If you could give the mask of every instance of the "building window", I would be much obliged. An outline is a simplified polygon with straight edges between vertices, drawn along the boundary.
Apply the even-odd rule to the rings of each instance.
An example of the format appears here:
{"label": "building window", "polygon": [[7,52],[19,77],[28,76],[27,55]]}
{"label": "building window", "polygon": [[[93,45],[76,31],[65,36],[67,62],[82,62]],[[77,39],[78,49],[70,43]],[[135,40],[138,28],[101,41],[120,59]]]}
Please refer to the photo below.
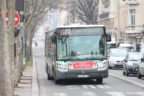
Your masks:
{"label": "building window", "polygon": [[133,10],[130,10],[130,25],[135,25],[135,9],[131,9]]}

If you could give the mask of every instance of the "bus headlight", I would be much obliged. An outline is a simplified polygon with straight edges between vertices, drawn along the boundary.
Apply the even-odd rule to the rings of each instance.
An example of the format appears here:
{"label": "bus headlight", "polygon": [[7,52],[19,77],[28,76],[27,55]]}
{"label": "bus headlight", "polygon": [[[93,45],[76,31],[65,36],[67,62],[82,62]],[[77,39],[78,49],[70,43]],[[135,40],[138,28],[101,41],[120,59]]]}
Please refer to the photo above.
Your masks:
{"label": "bus headlight", "polygon": [[99,62],[98,65],[98,71],[100,71],[108,69],[108,65],[106,59],[105,61]]}
{"label": "bus headlight", "polygon": [[68,71],[68,67],[66,63],[58,62],[57,61],[56,66],[57,70],[61,72],[67,72]]}

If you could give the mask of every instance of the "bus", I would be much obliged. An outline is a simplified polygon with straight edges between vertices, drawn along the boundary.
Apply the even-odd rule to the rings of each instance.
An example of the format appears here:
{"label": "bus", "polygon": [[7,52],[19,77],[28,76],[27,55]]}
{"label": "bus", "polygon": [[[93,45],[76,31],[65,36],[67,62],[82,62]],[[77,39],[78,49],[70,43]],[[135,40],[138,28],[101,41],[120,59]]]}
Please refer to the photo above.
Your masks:
{"label": "bus", "polygon": [[52,30],[45,33],[45,45],[46,69],[48,80],[54,80],[56,84],[60,81],[66,79],[77,79],[81,78],[94,79],[99,83],[103,83],[103,78],[109,77],[108,76],[108,72],[107,53],[107,41],[111,41],[111,37],[108,33],[107,35],[106,32],[105,27],[102,25],[80,25],[76,26],[64,26],[58,27]]}

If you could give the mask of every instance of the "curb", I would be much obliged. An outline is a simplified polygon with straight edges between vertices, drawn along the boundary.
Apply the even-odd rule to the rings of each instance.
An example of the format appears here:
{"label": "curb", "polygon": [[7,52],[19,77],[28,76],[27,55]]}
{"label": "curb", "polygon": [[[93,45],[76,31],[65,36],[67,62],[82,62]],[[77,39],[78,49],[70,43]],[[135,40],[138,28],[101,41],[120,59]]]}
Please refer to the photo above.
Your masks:
{"label": "curb", "polygon": [[144,84],[139,83],[128,79],[123,78],[111,73],[108,74],[113,77],[114,77],[127,82],[135,85],[144,89]]}
{"label": "curb", "polygon": [[33,67],[32,80],[32,96],[39,96],[39,94],[38,81],[37,74],[37,70],[34,57],[33,58]]}

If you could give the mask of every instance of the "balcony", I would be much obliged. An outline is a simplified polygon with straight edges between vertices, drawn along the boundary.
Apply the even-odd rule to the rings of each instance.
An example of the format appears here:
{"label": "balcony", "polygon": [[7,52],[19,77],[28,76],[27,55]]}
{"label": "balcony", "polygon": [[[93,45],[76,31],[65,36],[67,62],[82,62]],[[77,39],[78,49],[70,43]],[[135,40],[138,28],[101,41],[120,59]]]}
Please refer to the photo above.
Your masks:
{"label": "balcony", "polygon": [[127,3],[129,5],[138,5],[140,3],[136,0],[128,0]]}
{"label": "balcony", "polygon": [[126,33],[142,33],[144,26],[142,25],[128,25],[130,26],[126,27]]}

